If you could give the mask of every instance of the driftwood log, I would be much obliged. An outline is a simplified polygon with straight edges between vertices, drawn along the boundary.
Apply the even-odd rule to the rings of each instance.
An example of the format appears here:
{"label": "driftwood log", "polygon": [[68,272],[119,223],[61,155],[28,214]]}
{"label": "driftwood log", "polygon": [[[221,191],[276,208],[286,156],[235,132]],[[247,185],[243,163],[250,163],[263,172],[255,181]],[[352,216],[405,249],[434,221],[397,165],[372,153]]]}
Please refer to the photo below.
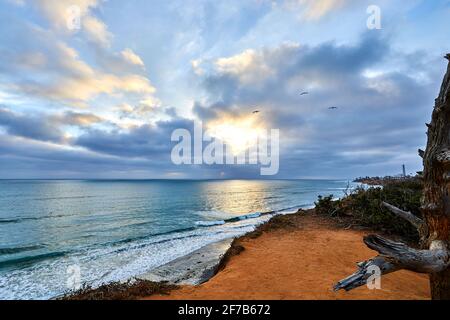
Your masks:
{"label": "driftwood log", "polygon": [[[423,175],[424,186],[421,209],[422,219],[387,203],[382,203],[385,207],[398,216],[408,221],[418,229],[421,239],[421,249],[412,248],[402,242],[395,242],[376,235],[370,235],[364,238],[365,245],[378,252],[378,256],[358,264],[358,271],[352,275],[338,282],[334,287],[336,291],[341,289],[350,290],[366,284],[368,279],[372,276],[373,267],[378,267],[382,275],[404,269],[430,275],[431,293],[433,299],[441,299],[450,300],[450,199],[449,195],[450,187],[450,62],[438,96],[435,102],[431,123],[427,124],[428,132],[428,140],[426,150],[419,150],[419,154],[423,159],[424,168]],[[444,57],[450,61],[450,53]]]}

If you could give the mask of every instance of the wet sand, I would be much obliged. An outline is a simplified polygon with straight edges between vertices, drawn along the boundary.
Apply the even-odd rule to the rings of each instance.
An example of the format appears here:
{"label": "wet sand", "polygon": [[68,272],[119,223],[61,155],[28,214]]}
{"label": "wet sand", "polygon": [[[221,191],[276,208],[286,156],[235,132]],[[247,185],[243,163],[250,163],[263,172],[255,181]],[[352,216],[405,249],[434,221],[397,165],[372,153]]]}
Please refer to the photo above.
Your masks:
{"label": "wet sand", "polygon": [[166,296],[155,295],[146,299],[234,299],[238,300],[247,299],[291,299],[295,300],[312,299],[326,300],[365,299],[430,299],[428,276],[406,271],[400,271],[383,277],[381,281],[381,290],[370,290],[365,286],[349,292],[333,292],[332,287],[338,281],[356,271],[356,263],[375,256],[377,253],[367,248],[362,241],[362,237],[370,232],[346,229],[328,218],[315,215],[312,211],[305,214],[297,214],[282,218],[287,224],[280,223],[273,228],[269,222],[258,237],[251,235],[242,237],[236,242],[246,249],[238,255],[232,256],[223,269],[207,282],[197,286],[183,286]]}
{"label": "wet sand", "polygon": [[192,253],[172,261],[166,264],[154,269],[149,272],[138,277],[140,279],[156,282],[160,282],[167,281],[176,285],[197,285],[209,280],[214,274],[215,268],[219,263],[224,252],[228,250],[233,239],[227,239],[222,241],[210,244]]}

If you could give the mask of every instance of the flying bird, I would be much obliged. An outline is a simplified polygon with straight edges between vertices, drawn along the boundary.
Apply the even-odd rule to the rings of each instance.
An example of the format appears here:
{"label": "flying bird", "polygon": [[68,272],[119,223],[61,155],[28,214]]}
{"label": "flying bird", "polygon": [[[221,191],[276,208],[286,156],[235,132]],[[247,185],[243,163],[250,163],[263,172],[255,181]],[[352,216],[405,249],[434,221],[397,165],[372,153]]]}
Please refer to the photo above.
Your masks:
{"label": "flying bird", "polygon": [[261,112],[259,110],[255,110],[254,112],[253,110],[253,114],[257,114]]}
{"label": "flying bird", "polygon": [[330,107],[327,109],[332,110],[338,109],[338,107]]}
{"label": "flying bird", "polygon": [[302,93],[301,91],[300,96],[307,95],[310,93],[305,91],[303,92]]}

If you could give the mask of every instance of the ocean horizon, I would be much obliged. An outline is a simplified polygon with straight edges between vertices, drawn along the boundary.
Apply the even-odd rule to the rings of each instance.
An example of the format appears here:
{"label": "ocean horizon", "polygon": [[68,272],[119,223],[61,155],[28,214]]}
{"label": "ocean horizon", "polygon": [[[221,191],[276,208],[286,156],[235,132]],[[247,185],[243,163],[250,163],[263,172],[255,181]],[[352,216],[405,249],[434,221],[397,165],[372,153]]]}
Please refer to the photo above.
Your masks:
{"label": "ocean horizon", "polygon": [[[250,316],[279,315],[280,311],[300,312],[303,306],[291,304],[260,309],[272,300],[450,300],[450,55],[448,32],[450,25],[450,0],[412,1],[290,0],[206,1],[0,0],[0,164],[0,300],[159,300],[147,304],[166,315],[184,317]],[[184,301],[180,311],[176,302],[169,307],[160,300]],[[202,300],[207,303],[185,303]]]}
{"label": "ocean horizon", "polygon": [[[144,275],[205,248],[207,253],[217,249],[216,256],[222,254],[227,247],[215,245],[253,231],[256,226],[269,220],[274,215],[292,213],[301,209],[311,208],[319,195],[343,196],[345,190],[356,185],[348,180],[108,180],[44,180],[40,179],[26,180],[0,180],[0,299],[52,299],[69,291],[68,279],[74,266],[79,268],[80,284],[94,287],[107,283],[127,280]],[[199,281],[198,272],[185,277],[181,283],[195,283]],[[170,273],[178,273],[179,263],[165,271],[167,279],[174,279]],[[195,265],[186,267],[186,263],[198,264],[202,267],[201,261],[193,262],[187,259],[182,268],[195,269]]]}

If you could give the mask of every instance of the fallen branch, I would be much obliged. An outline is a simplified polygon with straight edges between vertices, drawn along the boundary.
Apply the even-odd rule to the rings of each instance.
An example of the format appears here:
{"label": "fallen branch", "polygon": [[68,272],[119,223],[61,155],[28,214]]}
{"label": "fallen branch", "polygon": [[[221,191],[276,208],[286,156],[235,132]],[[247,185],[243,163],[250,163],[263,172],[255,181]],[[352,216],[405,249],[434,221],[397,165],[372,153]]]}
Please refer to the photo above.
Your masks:
{"label": "fallen branch", "polygon": [[382,205],[396,215],[406,220],[416,227],[420,231],[425,225],[424,221],[416,216],[410,212],[407,212],[400,209],[388,203],[382,201]]}
{"label": "fallen branch", "polygon": [[334,287],[334,291],[338,291],[344,289],[345,291],[349,291],[356,288],[367,284],[368,280],[373,274],[374,267],[379,268],[383,274],[391,273],[399,270],[397,266],[393,264],[383,256],[378,256],[364,262],[358,263],[358,271],[346,278],[338,282]]}
{"label": "fallen branch", "polygon": [[403,269],[414,271],[420,273],[437,273],[447,269],[450,265],[450,255],[444,241],[433,241],[429,250],[419,250],[409,247],[404,243],[392,241],[376,235],[370,235],[364,238],[365,244],[370,248],[380,253],[380,255],[367,261],[358,264],[359,270],[350,276],[340,281],[335,285],[334,290],[337,291],[343,289],[348,291],[366,284],[368,279],[373,275],[373,267],[377,267],[382,275],[388,274]]}
{"label": "fallen branch", "polygon": [[420,250],[412,248],[403,243],[390,240],[377,235],[370,235],[364,238],[365,244],[370,248],[389,258],[394,263],[402,269],[406,269],[420,273],[435,273],[445,270],[450,264],[450,255],[447,249],[445,242],[441,241],[433,241],[429,250]]}

